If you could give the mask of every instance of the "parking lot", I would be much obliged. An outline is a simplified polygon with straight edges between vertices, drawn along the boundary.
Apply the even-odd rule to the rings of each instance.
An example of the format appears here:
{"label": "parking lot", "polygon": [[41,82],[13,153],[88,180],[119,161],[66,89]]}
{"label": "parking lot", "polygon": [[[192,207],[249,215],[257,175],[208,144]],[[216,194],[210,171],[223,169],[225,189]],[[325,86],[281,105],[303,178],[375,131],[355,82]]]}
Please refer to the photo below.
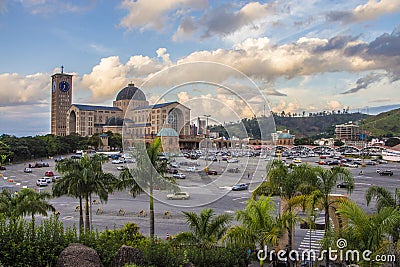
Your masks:
{"label": "parking lot", "polygon": [[[186,178],[177,180],[182,191],[188,192],[191,197],[187,200],[168,200],[166,195],[171,192],[159,190],[154,191],[155,200],[156,234],[163,237],[166,233],[174,234],[188,229],[181,211],[191,211],[198,212],[205,207],[213,208],[217,214],[227,213],[232,214],[237,210],[244,208],[247,200],[251,196],[251,192],[256,188],[265,177],[265,168],[268,161],[264,159],[243,156],[238,158],[238,162],[230,163],[222,160],[212,161],[207,161],[210,170],[215,170],[218,175],[208,175],[200,171],[204,169],[207,162],[203,159],[194,160],[176,159],[177,162],[181,162],[179,172],[185,174]],[[93,195],[91,209],[93,227],[100,229],[118,227],[129,221],[138,224],[144,234],[149,232],[148,216],[140,216],[140,210],[148,211],[148,196],[143,194],[134,199],[127,191],[111,193],[107,203],[100,203],[95,195]],[[355,186],[353,192],[348,196],[365,210],[371,213],[374,209],[374,202],[367,208],[364,195],[367,189],[373,185],[386,187],[389,191],[394,192],[395,188],[400,188],[400,164],[394,163],[370,165],[365,167],[349,168],[355,179]],[[38,191],[51,191],[52,183],[43,187],[36,186],[36,181],[44,176],[46,172],[51,171],[56,175],[61,175],[54,170],[55,164],[54,160],[47,160],[49,167],[33,168],[31,173],[25,173],[23,169],[33,162],[28,162],[6,166],[7,170],[1,171],[3,184],[14,186],[16,189],[24,187],[33,188]],[[64,196],[59,198],[52,199],[51,202],[60,213],[60,218],[66,226],[78,223],[79,214],[76,210],[78,203],[77,199]],[[113,164],[110,159],[103,167],[104,171],[117,175],[121,172],[116,168],[124,164]],[[240,191],[232,191],[232,186],[239,183],[246,183],[250,185],[248,190]],[[301,158],[302,162],[314,165],[318,165],[319,157]],[[377,173],[378,169],[393,171],[393,176],[382,176]],[[182,162],[196,163],[196,171],[187,171],[188,166]],[[333,193],[346,194],[346,189],[336,187]],[[119,213],[120,209],[124,209],[124,214]],[[332,167],[327,165],[320,165],[325,168]],[[228,171],[236,169],[240,170],[236,172]],[[361,169],[364,174],[359,174]],[[164,216],[168,212],[169,216]]]}

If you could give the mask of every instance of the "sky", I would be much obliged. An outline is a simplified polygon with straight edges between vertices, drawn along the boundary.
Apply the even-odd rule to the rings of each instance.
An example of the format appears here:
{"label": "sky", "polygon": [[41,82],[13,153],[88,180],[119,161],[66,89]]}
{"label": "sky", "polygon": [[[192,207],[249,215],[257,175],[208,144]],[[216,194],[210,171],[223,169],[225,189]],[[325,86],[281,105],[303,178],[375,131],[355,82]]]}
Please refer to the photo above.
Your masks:
{"label": "sky", "polygon": [[[130,82],[142,88],[151,103],[176,100],[190,107],[193,115],[219,113],[218,122],[234,121],[241,117],[261,115],[266,108],[276,112],[297,113],[351,109],[400,104],[400,0],[304,0],[282,1],[140,0],[107,1],[103,0],[69,1],[53,0],[0,0],[0,132],[20,136],[50,133],[51,75],[60,71],[61,64],[65,72],[73,75],[73,103],[111,106],[116,94]],[[228,109],[222,113],[216,103]],[[252,82],[257,89],[249,89]],[[182,86],[183,81],[191,84]],[[169,90],[176,87],[180,90]]]}

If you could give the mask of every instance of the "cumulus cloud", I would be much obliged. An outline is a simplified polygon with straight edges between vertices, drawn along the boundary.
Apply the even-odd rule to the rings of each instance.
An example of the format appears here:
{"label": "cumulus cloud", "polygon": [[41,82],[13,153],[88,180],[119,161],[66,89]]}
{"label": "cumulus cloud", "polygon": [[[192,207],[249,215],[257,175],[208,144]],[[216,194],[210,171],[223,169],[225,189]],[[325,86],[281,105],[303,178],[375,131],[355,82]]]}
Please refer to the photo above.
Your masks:
{"label": "cumulus cloud", "polygon": [[156,0],[139,0],[135,1],[129,0],[124,0],[121,4],[121,8],[128,10],[128,13],[121,21],[119,25],[130,30],[138,28],[142,31],[146,29],[159,30],[163,29],[169,19],[172,19],[168,15],[172,12],[181,9],[201,9],[207,6],[207,0],[166,0],[162,1]]}
{"label": "cumulus cloud", "polygon": [[335,100],[330,100],[332,101],[328,101],[327,104],[328,109],[335,110],[340,109],[342,108],[342,104],[339,101]]}
{"label": "cumulus cloud", "polygon": [[49,74],[45,73],[38,73],[25,76],[20,75],[15,73],[5,73],[0,75],[0,88],[3,88],[0,91],[0,106],[31,105],[37,105],[43,103],[47,103],[50,95],[50,83]]}
{"label": "cumulus cloud", "polygon": [[373,20],[383,15],[387,14],[394,13],[400,10],[400,2],[396,0],[395,1],[391,0],[369,0],[366,4],[357,6],[355,9],[347,11],[332,11],[328,13],[326,17],[328,21],[338,21],[345,24],[349,23],[353,23]]}

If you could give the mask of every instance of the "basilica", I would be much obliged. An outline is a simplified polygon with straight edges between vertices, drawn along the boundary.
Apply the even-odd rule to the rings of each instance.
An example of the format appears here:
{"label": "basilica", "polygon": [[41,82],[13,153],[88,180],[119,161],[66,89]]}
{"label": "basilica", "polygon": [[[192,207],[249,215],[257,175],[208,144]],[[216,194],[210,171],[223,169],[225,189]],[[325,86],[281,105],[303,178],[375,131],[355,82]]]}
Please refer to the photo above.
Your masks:
{"label": "basilica", "polygon": [[[63,66],[61,72],[52,75],[51,126],[51,134],[64,136],[74,133],[83,136],[90,136],[96,133],[101,133],[109,131],[116,133],[125,134],[132,136],[136,139],[146,139],[151,140],[165,132],[175,132],[174,135],[179,136],[190,136],[190,109],[176,101],[163,103],[149,104],[144,93],[132,83],[120,90],[113,102],[113,106],[103,106],[72,103],[72,75],[64,73]],[[171,128],[167,131],[160,131],[165,128]]]}

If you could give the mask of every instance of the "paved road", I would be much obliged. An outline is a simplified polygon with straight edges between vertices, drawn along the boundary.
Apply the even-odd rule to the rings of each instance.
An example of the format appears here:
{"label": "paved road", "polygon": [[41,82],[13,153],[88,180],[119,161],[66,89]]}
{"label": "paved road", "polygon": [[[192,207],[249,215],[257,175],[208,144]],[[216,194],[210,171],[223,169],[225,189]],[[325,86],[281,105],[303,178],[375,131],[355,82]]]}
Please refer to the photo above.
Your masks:
{"label": "paved road", "polygon": [[[155,198],[156,234],[161,237],[165,237],[168,232],[170,236],[188,229],[181,211],[190,211],[197,212],[206,207],[213,208],[217,214],[234,214],[235,210],[243,209],[252,191],[265,176],[265,167],[267,162],[262,159],[246,158],[240,158],[239,163],[213,162],[209,169],[217,170],[220,174],[224,169],[224,173],[213,176],[199,175],[195,173],[185,172],[188,177],[184,180],[178,180],[182,191],[188,191],[191,196],[190,200],[182,201],[178,200],[168,201],[165,195],[170,192],[155,191]],[[139,217],[138,213],[142,210],[148,211],[148,197],[145,193],[134,199],[125,191],[111,194],[107,203],[95,204],[91,206],[93,227],[100,229],[118,227],[129,221],[138,224],[144,234],[149,234],[148,217]],[[384,186],[393,192],[396,187],[400,189],[400,164],[391,163],[378,166],[368,166],[363,169],[364,175],[358,175],[361,168],[355,169],[350,169],[354,175],[356,183],[354,191],[349,197],[370,213],[374,210],[374,202],[367,208],[364,196],[366,190],[372,185]],[[23,170],[27,163],[8,166],[6,171],[2,171],[5,183],[12,184],[16,187],[26,186],[38,190],[51,191],[51,186],[39,188],[35,185],[37,179],[42,177],[47,170],[54,170],[55,160],[49,160],[50,167],[34,169],[32,173],[26,174]],[[50,200],[56,209],[60,211],[60,218],[67,226],[77,224],[79,213],[75,210],[79,200],[68,197],[62,197]],[[232,185],[240,182],[250,183],[250,191],[231,191]],[[296,233],[296,244],[300,245],[307,234],[307,230],[298,229]],[[376,173],[377,168],[392,169],[394,176],[381,176]],[[104,164],[104,171],[118,174],[117,165],[109,163]],[[227,173],[226,169],[235,168],[240,168],[241,173]],[[307,162],[314,165],[318,158],[308,158]],[[346,193],[345,189],[335,188],[335,193]],[[118,212],[121,208],[125,210],[125,215],[121,216]],[[205,164],[204,160],[199,160],[201,165],[199,169],[204,168]],[[97,208],[103,209],[103,214],[96,214]],[[168,210],[172,215],[168,218],[163,215]],[[12,179],[14,183],[9,183],[7,179]],[[93,199],[97,199],[94,195]]]}

